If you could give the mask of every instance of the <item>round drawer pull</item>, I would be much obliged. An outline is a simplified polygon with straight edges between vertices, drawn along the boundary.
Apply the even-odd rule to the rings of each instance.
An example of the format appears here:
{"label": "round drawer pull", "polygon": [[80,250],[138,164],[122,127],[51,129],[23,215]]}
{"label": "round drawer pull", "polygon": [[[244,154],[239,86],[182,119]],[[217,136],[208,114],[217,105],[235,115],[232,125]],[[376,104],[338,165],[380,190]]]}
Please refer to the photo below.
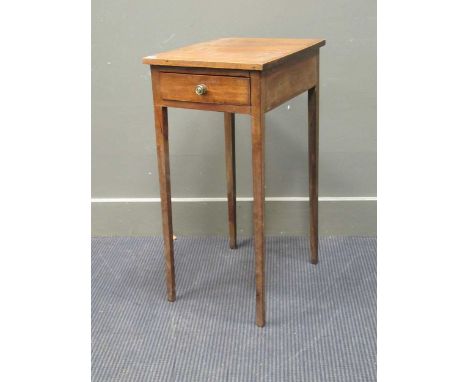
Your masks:
{"label": "round drawer pull", "polygon": [[195,87],[195,93],[200,96],[207,93],[207,86],[203,84],[200,84]]}

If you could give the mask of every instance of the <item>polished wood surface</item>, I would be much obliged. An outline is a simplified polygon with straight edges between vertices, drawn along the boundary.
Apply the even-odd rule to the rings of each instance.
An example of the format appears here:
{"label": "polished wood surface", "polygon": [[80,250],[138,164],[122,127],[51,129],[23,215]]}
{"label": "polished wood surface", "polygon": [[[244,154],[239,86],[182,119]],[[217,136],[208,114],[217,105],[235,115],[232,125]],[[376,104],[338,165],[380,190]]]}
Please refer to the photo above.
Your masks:
{"label": "polished wood surface", "polygon": [[[236,77],[216,75],[200,75],[160,72],[160,86],[162,99],[206,103],[212,103],[238,105],[250,105],[250,79],[243,77]],[[201,95],[195,94],[195,87],[201,84],[205,85],[207,89],[206,94]]]}
{"label": "polished wood surface", "polygon": [[281,39],[259,38],[224,38],[182,47],[181,48],[148,56],[143,59],[143,63],[153,65],[197,67],[251,70],[264,70],[280,63],[287,58],[305,50],[309,50],[318,48],[324,45],[325,41],[321,39]]}
{"label": "polished wood surface", "polygon": [[[318,153],[319,119],[319,48],[326,43],[322,39],[257,39],[231,38],[202,43],[144,58],[144,62],[151,65],[154,108],[155,112],[157,147],[166,266],[167,296],[170,301],[175,301],[175,284],[169,158],[167,107],[173,107],[224,112],[226,181],[227,185],[229,246],[234,249],[237,245],[236,208],[235,125],[235,113],[251,114],[253,200],[253,226],[255,258],[256,325],[263,327],[266,321],[265,270],[265,113],[303,92],[308,91],[308,145],[310,220],[310,246],[311,262],[316,265],[318,261]],[[195,94],[195,85],[206,84],[207,92],[201,95]]]}
{"label": "polished wood surface", "polygon": [[225,151],[226,173],[227,188],[228,210],[229,247],[234,250],[237,246],[236,239],[237,235],[236,218],[236,177],[235,154],[235,113],[224,113],[225,143]]}

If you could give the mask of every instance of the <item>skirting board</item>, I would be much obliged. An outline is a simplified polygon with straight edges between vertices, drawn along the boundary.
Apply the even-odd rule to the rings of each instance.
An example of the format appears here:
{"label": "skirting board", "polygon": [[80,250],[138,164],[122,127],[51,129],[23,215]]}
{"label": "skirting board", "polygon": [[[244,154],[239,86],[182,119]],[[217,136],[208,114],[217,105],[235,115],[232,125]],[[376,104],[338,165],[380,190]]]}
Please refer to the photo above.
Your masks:
{"label": "skirting board", "polygon": [[[148,236],[161,235],[161,214],[159,202],[106,202],[100,203],[96,202],[92,204],[92,236]],[[348,200],[344,201],[319,201],[319,234],[327,236],[332,235],[376,235],[376,226],[377,204],[376,200]],[[180,201],[172,204],[174,235],[227,235],[227,203],[215,201],[199,202],[195,203]],[[309,210],[307,201],[300,200],[294,201],[273,201],[265,201],[266,220],[265,227],[266,235],[306,235],[308,231]],[[237,201],[237,227],[239,236],[250,236],[252,232],[252,201]]]}

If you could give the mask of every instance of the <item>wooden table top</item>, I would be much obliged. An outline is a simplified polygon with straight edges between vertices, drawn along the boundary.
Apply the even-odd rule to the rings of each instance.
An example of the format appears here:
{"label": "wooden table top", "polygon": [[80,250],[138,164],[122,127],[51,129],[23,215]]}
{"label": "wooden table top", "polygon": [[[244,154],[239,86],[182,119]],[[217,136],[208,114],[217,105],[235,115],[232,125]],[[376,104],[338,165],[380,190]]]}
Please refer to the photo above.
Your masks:
{"label": "wooden table top", "polygon": [[224,38],[182,47],[177,49],[148,56],[143,58],[143,63],[153,65],[231,69],[254,70],[264,70],[296,55],[304,51],[317,48],[325,45],[325,40],[321,39],[288,39],[254,38]]}

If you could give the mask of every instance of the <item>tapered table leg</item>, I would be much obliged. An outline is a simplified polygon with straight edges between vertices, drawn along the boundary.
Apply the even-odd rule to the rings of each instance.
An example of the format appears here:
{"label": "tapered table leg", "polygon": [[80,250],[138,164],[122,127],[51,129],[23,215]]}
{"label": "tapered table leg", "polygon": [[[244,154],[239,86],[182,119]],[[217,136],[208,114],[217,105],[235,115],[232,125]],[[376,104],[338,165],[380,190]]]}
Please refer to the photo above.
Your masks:
{"label": "tapered table leg", "polygon": [[318,264],[318,154],[319,126],[318,127],[319,109],[319,101],[318,84],[313,88],[308,90],[308,130],[309,184],[310,222],[310,246],[311,260],[312,264]]}
{"label": "tapered table leg", "polygon": [[226,112],[224,114],[225,144],[225,151],[226,173],[227,188],[228,210],[229,245],[231,249],[236,249],[236,180],[235,157],[235,114]]}
{"label": "tapered table leg", "polygon": [[175,287],[174,252],[173,243],[172,212],[171,203],[170,171],[169,160],[168,125],[167,107],[155,106],[155,122],[159,177],[162,217],[166,275],[167,295],[168,301],[175,301],[176,296]]}
{"label": "tapered table leg", "polygon": [[254,199],[253,204],[254,240],[255,250],[255,267],[256,289],[256,324],[262,328],[265,324],[265,246],[264,223],[264,200],[265,196],[264,169],[264,158],[265,154],[264,145],[264,113],[252,117],[252,149],[253,175],[253,195]]}
{"label": "tapered table leg", "polygon": [[265,249],[264,216],[265,182],[265,117],[263,105],[262,90],[263,86],[261,74],[257,73],[253,73],[251,78],[252,84],[252,110],[251,114],[252,146],[252,164],[253,186],[253,227],[254,231],[255,263],[256,299],[256,325],[262,328],[265,324],[266,309],[265,298]]}

